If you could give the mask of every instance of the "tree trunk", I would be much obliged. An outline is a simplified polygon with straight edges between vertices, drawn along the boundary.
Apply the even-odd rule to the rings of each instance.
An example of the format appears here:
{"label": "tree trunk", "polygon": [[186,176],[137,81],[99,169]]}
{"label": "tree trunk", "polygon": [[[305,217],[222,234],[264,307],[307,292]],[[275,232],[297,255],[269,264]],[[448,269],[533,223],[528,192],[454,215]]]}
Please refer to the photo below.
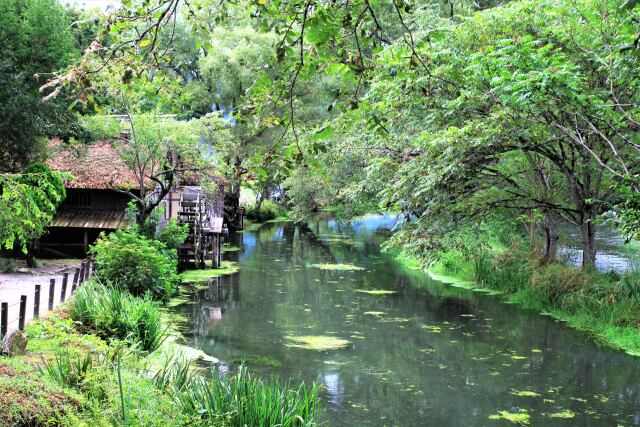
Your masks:
{"label": "tree trunk", "polygon": [[545,238],[543,254],[543,258],[544,262],[550,262],[555,260],[557,256],[559,237],[557,226],[557,220],[551,212],[548,212],[545,220],[543,226],[544,238]]}
{"label": "tree trunk", "polygon": [[583,253],[582,258],[582,269],[590,269],[595,267],[596,254],[595,239],[595,231],[596,233],[595,225],[593,221],[595,219],[593,214],[589,213],[581,225],[582,249]]}

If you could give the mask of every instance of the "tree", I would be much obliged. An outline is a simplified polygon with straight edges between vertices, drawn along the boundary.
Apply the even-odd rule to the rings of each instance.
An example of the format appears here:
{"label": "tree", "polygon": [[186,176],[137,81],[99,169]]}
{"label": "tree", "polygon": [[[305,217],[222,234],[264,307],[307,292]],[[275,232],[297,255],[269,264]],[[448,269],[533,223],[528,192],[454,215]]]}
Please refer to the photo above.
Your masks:
{"label": "tree", "polygon": [[214,161],[207,154],[207,148],[213,146],[211,138],[225,137],[224,125],[216,115],[206,116],[200,120],[194,119],[190,121],[177,121],[172,118],[162,118],[155,115],[128,116],[131,129],[131,137],[121,142],[120,149],[123,159],[131,168],[138,184],[137,191],[117,190],[127,194],[135,201],[137,209],[136,221],[139,226],[143,226],[151,213],[168,193],[179,176],[184,173],[210,169]]}
{"label": "tree", "polygon": [[35,241],[45,233],[46,229],[53,221],[57,207],[64,199],[66,195],[63,179],[69,179],[69,176],[52,171],[48,166],[38,163],[30,165],[24,173],[18,174],[5,173],[0,175],[0,246],[10,250],[19,247],[27,257],[28,265],[33,266],[33,260],[30,248]]}
{"label": "tree", "polygon": [[71,22],[63,7],[55,0],[0,0],[0,39],[4,41],[0,55],[0,171],[19,172],[32,162],[43,158],[43,151],[46,146],[44,136],[68,135],[74,131],[72,116],[67,113],[67,100],[62,98],[52,102],[44,102],[38,91],[48,73],[54,73],[67,66],[77,57],[73,36],[69,28]]}

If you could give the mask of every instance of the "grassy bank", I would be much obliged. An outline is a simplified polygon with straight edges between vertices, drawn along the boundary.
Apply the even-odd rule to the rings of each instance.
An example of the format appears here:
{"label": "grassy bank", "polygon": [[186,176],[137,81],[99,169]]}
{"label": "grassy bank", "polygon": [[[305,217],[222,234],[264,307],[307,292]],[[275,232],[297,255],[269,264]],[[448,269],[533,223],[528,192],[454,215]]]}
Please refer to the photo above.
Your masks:
{"label": "grassy bank", "polygon": [[500,295],[508,301],[553,317],[564,322],[571,327],[588,332],[597,342],[640,357],[640,271],[632,271],[624,274],[584,271],[560,262],[544,263],[531,251],[522,245],[505,246],[494,241],[490,244],[469,249],[463,247],[443,252],[429,262],[417,257],[404,254],[395,255],[401,262],[410,266],[424,268],[433,278],[454,286],[472,289]]}
{"label": "grassy bank", "polygon": [[219,376],[213,365],[208,368],[195,365],[190,359],[200,359],[198,351],[179,344],[170,327],[172,320],[160,303],[147,297],[136,297],[125,291],[90,281],[79,289],[72,299],[59,311],[28,325],[26,331],[29,340],[26,356],[0,357],[0,425],[35,426],[111,426],[116,425],[139,426],[234,426],[257,425],[312,426],[318,422],[317,387],[262,380],[251,376],[242,365],[235,375]]}

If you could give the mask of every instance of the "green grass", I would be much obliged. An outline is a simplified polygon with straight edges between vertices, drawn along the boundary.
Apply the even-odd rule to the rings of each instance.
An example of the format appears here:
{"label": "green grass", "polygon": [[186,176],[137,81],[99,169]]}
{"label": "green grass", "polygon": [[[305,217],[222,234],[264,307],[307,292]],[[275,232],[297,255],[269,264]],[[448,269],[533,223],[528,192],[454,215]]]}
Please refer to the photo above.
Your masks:
{"label": "green grass", "polygon": [[[272,380],[264,381],[250,375],[243,366],[235,376],[219,377],[214,371],[211,378],[196,370],[181,356],[178,364],[174,355],[165,353],[165,347],[147,356],[135,347],[127,347],[125,342],[114,340],[109,342],[94,335],[82,335],[73,319],[55,313],[29,324],[26,332],[29,339],[27,355],[18,357],[0,357],[0,425],[35,426],[90,426],[103,427],[118,425],[143,426],[190,426],[203,427],[212,425],[231,426],[257,425],[310,426],[318,423],[317,385],[293,385]],[[163,359],[162,363],[150,364],[150,358]]]}
{"label": "green grass", "polygon": [[236,273],[239,269],[238,263],[229,261],[222,261],[220,268],[216,269],[211,268],[198,270],[187,270],[181,273],[180,274],[180,278],[183,283],[188,283],[205,282],[213,278],[225,275]]}

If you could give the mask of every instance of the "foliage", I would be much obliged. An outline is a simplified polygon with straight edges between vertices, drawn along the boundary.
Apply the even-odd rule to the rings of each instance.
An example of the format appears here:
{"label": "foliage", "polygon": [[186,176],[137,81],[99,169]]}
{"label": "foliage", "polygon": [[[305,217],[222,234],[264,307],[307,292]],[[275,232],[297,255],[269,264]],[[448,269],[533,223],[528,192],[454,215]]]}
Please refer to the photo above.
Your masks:
{"label": "foliage", "polygon": [[48,102],[43,101],[37,89],[45,80],[43,76],[67,66],[78,56],[70,28],[71,19],[57,0],[1,0],[0,5],[0,39],[4,41],[0,58],[0,172],[18,172],[32,162],[42,160],[46,143],[45,137],[56,135],[64,136],[78,132],[73,123],[73,118],[67,111],[67,100],[62,98]]}
{"label": "foliage", "polygon": [[255,205],[248,206],[245,210],[245,216],[250,220],[259,223],[274,219],[282,214],[282,210],[280,206],[271,200],[266,199],[262,202],[259,208]]}
{"label": "foliage", "polygon": [[145,352],[152,352],[160,346],[167,336],[161,320],[162,315],[159,305],[147,297],[140,299],[123,290],[103,285],[98,282],[84,284],[77,292],[69,309],[69,313],[72,318],[105,339],[117,339],[125,341]]}
{"label": "foliage", "polygon": [[235,374],[224,377],[215,372],[211,372],[211,379],[189,372],[189,363],[177,358],[157,373],[154,379],[158,387],[164,389],[172,398],[183,413],[201,417],[204,423],[218,425],[238,426],[255,425],[308,426],[315,425],[318,421],[318,405],[317,400],[318,388],[315,384],[309,387],[302,384],[296,388],[287,383],[283,384],[276,380],[264,381],[251,376],[244,365],[240,366]]}
{"label": "foliage", "polygon": [[79,122],[86,133],[91,142],[103,139],[109,139],[118,137],[124,128],[122,119],[118,117],[108,117],[96,115],[84,115],[79,117]]}
{"label": "foliage", "polygon": [[188,224],[179,225],[175,219],[169,219],[165,224],[156,237],[157,240],[165,245],[170,251],[177,251],[178,246],[184,243],[188,236]]}
{"label": "foliage", "polygon": [[53,361],[47,362],[42,370],[47,375],[53,380],[60,384],[73,388],[81,388],[94,368],[92,356],[89,354],[82,356],[72,357],[69,352],[59,352],[55,357]]}
{"label": "foliage", "polygon": [[0,257],[0,272],[3,273],[13,273],[17,268],[19,264],[19,263],[16,259],[10,258],[4,258]]}
{"label": "foliage", "polygon": [[69,176],[51,170],[48,166],[38,163],[33,163],[23,174],[0,174],[0,246],[10,250],[19,245],[25,254],[30,244],[44,233],[48,225],[52,222],[58,205],[66,196],[63,180]]}
{"label": "foliage", "polygon": [[177,263],[176,259],[167,254],[168,249],[165,244],[158,241],[152,240],[133,231],[118,230],[107,235],[102,235],[89,252],[95,257],[98,278],[112,285],[126,290],[137,296],[149,294],[155,298],[165,299],[174,294],[178,283],[178,278],[176,273]]}

